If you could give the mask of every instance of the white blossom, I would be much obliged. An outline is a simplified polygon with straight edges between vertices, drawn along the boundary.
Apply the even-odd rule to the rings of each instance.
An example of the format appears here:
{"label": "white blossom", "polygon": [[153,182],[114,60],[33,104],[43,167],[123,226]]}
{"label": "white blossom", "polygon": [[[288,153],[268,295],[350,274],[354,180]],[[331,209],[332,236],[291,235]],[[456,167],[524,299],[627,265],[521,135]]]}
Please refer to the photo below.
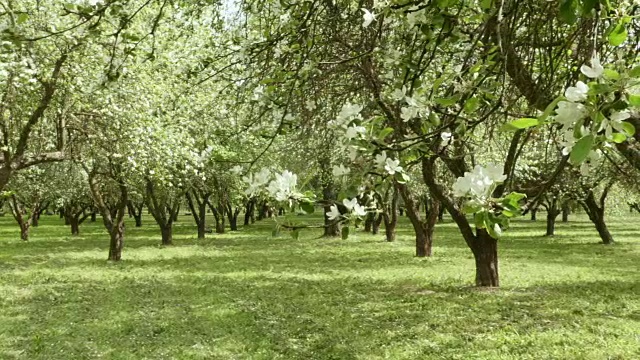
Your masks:
{"label": "white blossom", "polygon": [[350,103],[346,103],[342,108],[339,114],[338,113],[338,118],[342,120],[347,120],[358,116],[362,110],[364,108],[360,105],[355,105]]}
{"label": "white blossom", "polygon": [[443,146],[447,146],[448,145],[453,141],[453,137],[451,132],[443,132],[440,134],[442,141],[443,139]]}
{"label": "white blossom", "polygon": [[402,118],[404,122],[406,122],[416,117],[417,117],[419,109],[418,108],[413,106],[408,106],[410,107],[405,107],[401,108],[401,118]]}
{"label": "white blossom", "polygon": [[335,220],[341,217],[341,214],[336,205],[331,205],[330,207],[330,211],[325,215],[327,216],[329,220]]}
{"label": "white blossom", "polygon": [[376,164],[376,168],[380,170],[384,170],[387,158],[386,152],[384,150],[383,152],[375,156],[374,163]]}
{"label": "white blossom", "polygon": [[375,17],[375,15],[365,8],[360,9],[364,12],[363,17],[363,27],[365,28],[369,26],[372,22],[376,20]]}
{"label": "white blossom", "polygon": [[556,113],[555,120],[559,123],[568,127],[572,126],[578,121],[583,118],[587,115],[587,111],[584,105],[577,103],[570,102],[564,101],[560,101],[555,111]]}
{"label": "white blossom", "polygon": [[356,203],[353,208],[353,213],[356,215],[361,217],[366,215],[367,213],[366,209],[362,206]]}
{"label": "white blossom", "polygon": [[495,232],[497,236],[501,236],[502,232],[502,230],[499,224],[495,223],[497,224],[494,224],[494,232]]}
{"label": "white blossom", "polygon": [[388,158],[385,160],[385,164],[384,168],[390,175],[394,175],[395,173],[399,173],[403,171],[403,169],[400,165],[399,167],[400,161],[395,159]]}
{"label": "white blossom", "polygon": [[604,73],[604,69],[600,62],[599,58],[596,54],[591,60],[591,66],[584,65],[583,64],[581,68],[581,72],[586,76],[590,78],[596,79],[601,77]]}
{"label": "white blossom", "polygon": [[565,96],[569,101],[574,102],[581,102],[587,100],[587,95],[589,88],[584,82],[578,80],[575,87],[568,87],[565,92]]}
{"label": "white blossom", "polygon": [[334,177],[338,177],[346,175],[350,173],[350,169],[341,164],[340,165],[334,166],[333,165],[332,173]]}
{"label": "white blossom", "polygon": [[348,209],[346,210],[352,211],[356,205],[358,205],[357,199],[355,198],[354,198],[350,200],[346,199],[343,199],[343,205]]}
{"label": "white blossom", "polygon": [[354,139],[355,138],[359,136],[359,134],[363,134],[366,133],[366,129],[361,126],[353,125],[349,127],[348,127],[345,135],[348,140]]}
{"label": "white blossom", "polygon": [[502,165],[496,165],[492,163],[489,163],[486,168],[476,164],[472,172],[465,172],[464,176],[458,178],[454,184],[453,189],[454,195],[458,197],[465,197],[470,196],[482,202],[486,200],[491,194],[490,194],[496,184],[501,183],[506,179],[506,175],[504,175],[504,169]]}
{"label": "white blossom", "polygon": [[275,174],[275,179],[270,182],[267,190],[271,196],[272,196],[278,201],[284,201],[289,199],[295,193],[295,189],[297,185],[297,175],[294,174],[287,170],[286,170],[281,174]]}

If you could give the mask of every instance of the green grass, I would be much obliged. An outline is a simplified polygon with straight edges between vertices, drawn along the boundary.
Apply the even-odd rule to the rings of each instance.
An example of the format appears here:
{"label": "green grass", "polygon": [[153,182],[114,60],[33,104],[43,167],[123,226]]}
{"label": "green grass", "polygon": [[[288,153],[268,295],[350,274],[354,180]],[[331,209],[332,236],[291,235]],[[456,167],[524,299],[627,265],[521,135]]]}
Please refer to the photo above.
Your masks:
{"label": "green grass", "polygon": [[544,222],[517,221],[500,243],[500,268],[502,288],[495,290],[473,289],[474,261],[452,223],[439,224],[433,259],[413,258],[413,236],[404,217],[397,243],[383,243],[383,236],[358,235],[347,240],[317,239],[317,231],[303,231],[301,239],[270,238],[270,221],[231,234],[213,235],[201,243],[194,239],[195,230],[188,216],[178,222],[173,247],[159,248],[159,232],[148,215],[144,228],[137,229],[128,224],[123,261],[115,265],[106,261],[108,238],[100,223],[86,223],[75,239],[57,217],[45,217],[27,244],[20,241],[18,228],[9,217],[0,218],[0,359],[459,359],[640,359],[640,217],[611,218],[611,230],[618,243],[613,246],[601,246],[591,224],[583,217],[574,217],[569,224],[558,224],[558,236],[544,239]]}

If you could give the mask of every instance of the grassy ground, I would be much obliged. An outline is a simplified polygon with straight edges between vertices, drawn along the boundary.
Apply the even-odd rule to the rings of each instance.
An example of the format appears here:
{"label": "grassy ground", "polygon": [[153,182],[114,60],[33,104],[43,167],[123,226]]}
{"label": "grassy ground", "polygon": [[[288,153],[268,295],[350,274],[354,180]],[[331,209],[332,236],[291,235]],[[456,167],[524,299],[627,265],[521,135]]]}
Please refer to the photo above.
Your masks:
{"label": "grassy ground", "polygon": [[613,246],[601,246],[591,225],[583,216],[558,226],[558,237],[544,239],[544,222],[517,221],[500,244],[501,290],[473,289],[473,260],[452,223],[439,224],[434,254],[432,259],[414,259],[411,231],[404,218],[397,243],[384,243],[382,237],[360,234],[345,241],[318,239],[315,231],[304,232],[299,240],[270,238],[268,221],[233,234],[211,235],[205,242],[196,241],[189,217],[179,220],[173,247],[159,248],[159,232],[147,216],[145,227],[138,229],[129,224],[122,263],[106,263],[108,239],[100,223],[84,224],[80,236],[73,239],[57,217],[45,217],[27,244],[19,241],[18,230],[9,217],[0,218],[0,359],[479,359],[640,359],[640,217],[612,218],[610,227],[618,243]]}

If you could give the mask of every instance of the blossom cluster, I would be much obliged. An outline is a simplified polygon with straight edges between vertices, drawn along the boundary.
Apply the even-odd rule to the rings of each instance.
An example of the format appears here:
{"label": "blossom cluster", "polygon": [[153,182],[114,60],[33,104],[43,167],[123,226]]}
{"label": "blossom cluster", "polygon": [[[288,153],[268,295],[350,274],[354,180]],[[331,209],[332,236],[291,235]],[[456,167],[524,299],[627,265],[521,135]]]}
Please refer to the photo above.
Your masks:
{"label": "blossom cluster", "polygon": [[[613,129],[619,133],[626,134],[623,122],[631,116],[627,110],[619,111],[612,111],[607,117],[600,113],[592,119],[597,120],[590,124],[584,120],[588,117],[598,112],[598,104],[593,104],[589,102],[590,86],[582,81],[578,81],[575,85],[567,88],[564,94],[566,101],[560,101],[555,110],[555,121],[562,125],[561,141],[562,151],[563,155],[569,155],[579,139],[590,134],[604,133],[606,141],[616,141]],[[580,70],[587,78],[592,79],[597,82],[605,76],[605,69],[600,62],[599,57],[595,56],[591,60],[591,66],[583,65]]]}
{"label": "blossom cluster", "polygon": [[249,174],[243,177],[243,181],[249,186],[245,191],[246,196],[254,196],[258,194],[264,189],[268,195],[279,201],[286,201],[292,199],[299,198],[302,196],[296,191],[297,183],[297,175],[285,169],[281,174],[277,173],[272,174],[270,170],[265,167],[255,174]]}
{"label": "blossom cluster", "polygon": [[504,182],[506,179],[506,175],[504,175],[504,169],[502,165],[496,165],[490,162],[485,168],[477,164],[471,172],[465,172],[464,176],[457,179],[453,186],[454,195],[458,197],[467,197],[480,203],[486,202],[497,184]]}
{"label": "blossom cluster", "polygon": [[[351,200],[343,199],[343,204],[351,215],[360,217],[365,216],[367,212],[364,206],[360,205],[357,200],[357,198],[352,198]],[[337,205],[330,205],[330,211],[325,215],[330,219],[328,220],[332,220],[340,219],[347,216],[342,214],[339,210]]]}

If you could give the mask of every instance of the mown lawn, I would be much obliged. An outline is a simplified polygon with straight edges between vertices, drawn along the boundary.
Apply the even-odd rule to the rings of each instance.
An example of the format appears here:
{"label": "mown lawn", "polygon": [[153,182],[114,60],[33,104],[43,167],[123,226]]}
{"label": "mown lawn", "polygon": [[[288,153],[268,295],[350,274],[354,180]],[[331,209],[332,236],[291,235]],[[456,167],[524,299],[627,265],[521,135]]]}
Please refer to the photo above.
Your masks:
{"label": "mown lawn", "polygon": [[405,218],[396,243],[383,243],[383,237],[361,234],[346,240],[317,239],[317,231],[304,231],[300,239],[270,238],[270,221],[224,235],[210,235],[206,241],[197,242],[190,217],[183,216],[178,223],[173,247],[159,248],[159,232],[148,215],[142,229],[128,224],[123,261],[115,265],[106,261],[108,239],[100,222],[83,224],[80,237],[71,237],[59,218],[45,216],[27,244],[20,241],[18,228],[9,216],[0,219],[0,359],[456,359],[640,359],[640,215],[609,220],[617,245],[599,245],[597,235],[585,217],[573,217],[569,224],[558,224],[558,236],[544,239],[544,221],[519,220],[500,242],[501,290],[478,290],[472,287],[474,261],[452,223],[439,224],[433,259],[414,259],[413,238]]}

